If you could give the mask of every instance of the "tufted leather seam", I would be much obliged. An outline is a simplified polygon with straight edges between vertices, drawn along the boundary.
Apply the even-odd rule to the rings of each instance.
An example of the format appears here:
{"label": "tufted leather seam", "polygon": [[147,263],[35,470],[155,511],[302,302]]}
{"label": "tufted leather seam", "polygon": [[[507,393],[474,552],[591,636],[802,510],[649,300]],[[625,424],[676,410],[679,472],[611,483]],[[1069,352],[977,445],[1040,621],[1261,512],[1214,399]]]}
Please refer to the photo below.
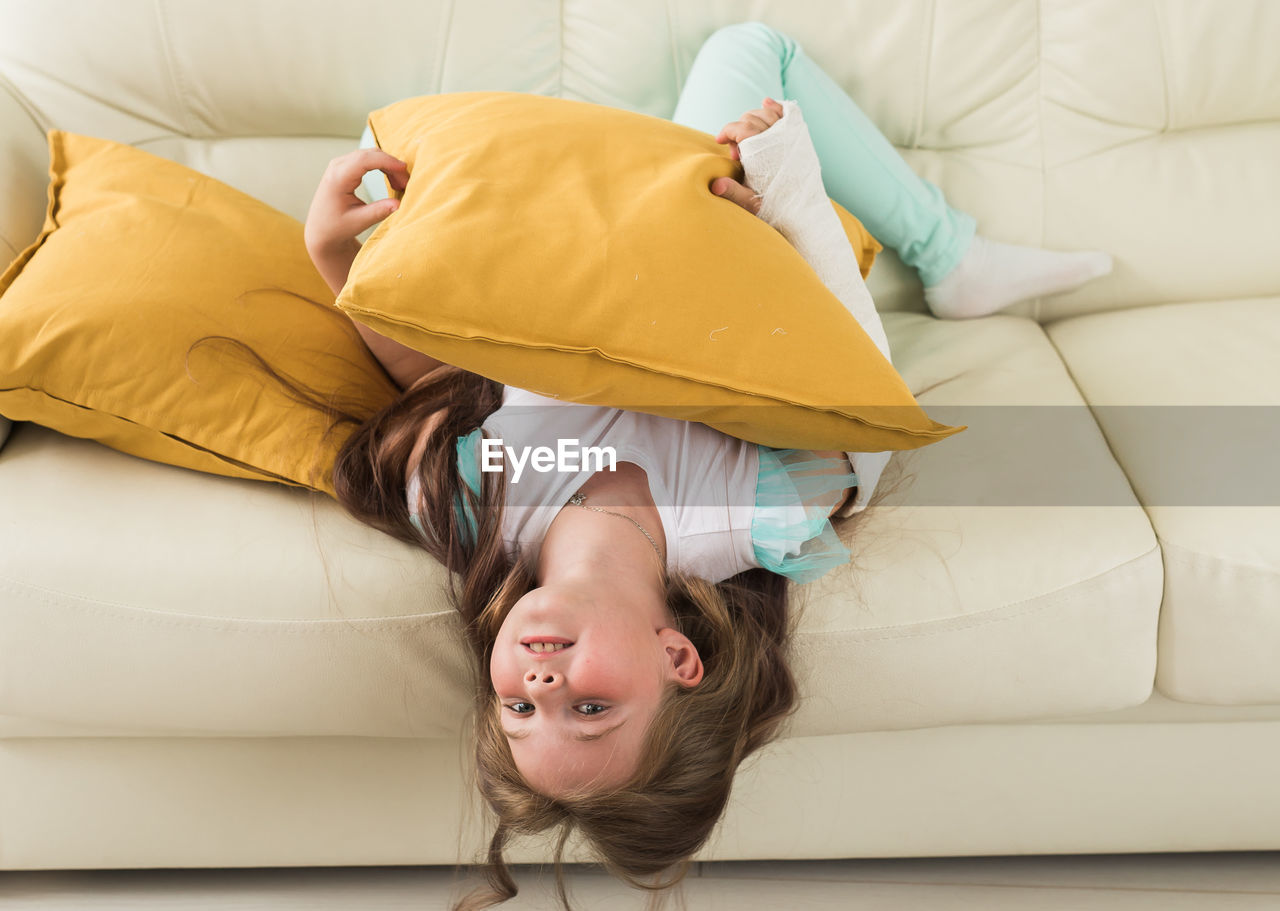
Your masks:
{"label": "tufted leather seam", "polygon": [[565,0],[558,0],[558,40],[559,44],[558,61],[558,85],[556,97],[565,98],[565,56],[566,52],[565,41]]}
{"label": "tufted leather seam", "polygon": [[43,124],[37,110],[17,86],[0,71],[0,88],[13,99],[17,105],[30,119],[42,136],[47,133],[48,128]]}
{"label": "tufted leather seam", "polygon": [[1246,571],[1268,576],[1280,576],[1280,567],[1228,558],[1206,552],[1202,550],[1189,548],[1169,541],[1163,537],[1158,537],[1162,552],[1167,562],[1175,562],[1194,569],[1219,565],[1234,571]]}
{"label": "tufted leather seam", "polygon": [[1163,555],[1159,540],[1147,551],[1089,577],[1060,587],[974,614],[937,618],[905,624],[885,626],[836,629],[800,630],[796,633],[797,638],[811,638],[816,641],[826,641],[835,636],[847,637],[862,642],[884,642],[950,634],[1022,618],[1048,610],[1095,599],[1097,590],[1111,583],[1117,573],[1139,576],[1144,572],[1146,563]]}
{"label": "tufted leather seam", "polygon": [[[679,49],[676,37],[676,30],[673,0],[666,0],[664,7],[667,22],[669,43],[671,51],[672,63],[675,80],[676,94],[677,100],[683,91],[685,76],[681,70]],[[668,120],[671,114],[667,114]]]}
{"label": "tufted leather seam", "polygon": [[[1036,11],[1036,27],[1037,123],[1040,151],[1041,202],[1040,215],[1041,228],[1039,246],[1044,248],[1047,232],[1047,205],[1048,201],[1047,182],[1047,143],[1045,134],[1044,75],[1045,59],[1044,36],[1044,0],[1038,0]],[[1031,318],[1038,323],[1043,323],[1043,298],[1036,298],[1032,305]]]}
{"label": "tufted leather seam", "polygon": [[181,614],[63,591],[0,576],[0,590],[21,597],[25,596],[36,603],[66,608],[82,613],[158,627],[191,631],[246,633],[326,634],[358,623],[358,629],[398,629],[408,626],[416,629],[422,621],[451,614],[451,609],[390,617],[320,617],[278,618],[222,617],[198,614]]}
{"label": "tufted leather seam", "polygon": [[[1150,527],[1151,521],[1149,513],[1137,497],[1137,493],[1133,489],[1133,482],[1120,459],[1113,442],[1099,421],[1095,405],[1090,402],[1082,385],[1073,370],[1069,361],[1050,333],[1044,330],[1043,324],[1044,337],[1057,356],[1069,380],[1088,409],[1111,458],[1119,468],[1134,495],[1135,501],[1142,507]],[[1152,526],[1152,534],[1156,537],[1157,547],[1161,546],[1159,537]]]}
{"label": "tufted leather seam", "polygon": [[444,18],[444,27],[441,33],[441,45],[437,70],[435,76],[435,93],[444,93],[443,81],[446,70],[447,55],[452,44],[452,24],[457,0],[450,0]]}
{"label": "tufted leather seam", "polygon": [[1156,0],[1152,0],[1152,11],[1156,26],[1156,33],[1159,45],[1162,87],[1165,112],[1163,128],[1161,132],[1166,133],[1174,129],[1174,122],[1170,89],[1169,56],[1167,47],[1165,22],[1160,13],[1159,4]]}
{"label": "tufted leather seam", "polygon": [[164,14],[164,0],[154,0],[153,7],[156,13],[160,42],[162,47],[176,114],[185,136],[190,137],[194,136],[184,103],[184,94],[178,75],[168,31],[168,24]]}
{"label": "tufted leather seam", "polygon": [[[1275,125],[1274,121],[1259,120],[1235,123],[1215,124],[1196,127],[1184,127],[1177,131],[1157,130],[1150,131],[1143,135],[1131,138],[1118,140],[1108,145],[1086,151],[1075,157],[1057,162],[1058,167],[1065,168],[1090,159],[1096,159],[1126,147],[1153,141],[1160,142],[1173,142],[1185,134],[1194,130],[1221,130]],[[1171,301],[1162,300],[1154,303],[1166,303]],[[1121,126],[1130,126],[1125,124],[1117,124]],[[1064,110],[1072,110],[1064,106]],[[1096,119],[1099,122],[1109,122]]]}
{"label": "tufted leather seam", "polygon": [[[1049,328],[1073,320],[1104,316],[1119,312],[1128,312],[1148,308],[1174,307],[1195,304],[1228,304],[1242,302],[1260,302],[1280,304],[1280,294],[1253,294],[1232,297],[1218,296],[1208,300],[1201,298],[1191,298],[1180,300],[1159,299],[1146,301],[1126,306],[1123,311],[1111,310],[1095,310],[1082,313],[1060,316],[1045,324],[1046,334]],[[1062,351],[1058,350],[1059,357],[1062,358]]]}
{"label": "tufted leather seam", "polygon": [[913,132],[909,145],[912,150],[919,149],[924,125],[929,83],[931,75],[931,64],[936,22],[937,2],[933,0],[930,4],[924,39],[922,43],[921,82],[920,95]]}

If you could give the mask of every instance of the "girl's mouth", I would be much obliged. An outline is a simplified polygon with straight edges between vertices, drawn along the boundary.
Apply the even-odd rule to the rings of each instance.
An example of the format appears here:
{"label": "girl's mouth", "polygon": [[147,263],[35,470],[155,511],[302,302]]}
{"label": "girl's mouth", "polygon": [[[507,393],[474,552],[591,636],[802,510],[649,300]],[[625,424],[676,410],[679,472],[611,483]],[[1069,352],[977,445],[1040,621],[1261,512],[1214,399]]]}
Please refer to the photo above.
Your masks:
{"label": "girl's mouth", "polygon": [[572,640],[563,637],[545,636],[530,636],[522,639],[521,644],[527,649],[538,654],[554,653],[570,647],[574,644]]}

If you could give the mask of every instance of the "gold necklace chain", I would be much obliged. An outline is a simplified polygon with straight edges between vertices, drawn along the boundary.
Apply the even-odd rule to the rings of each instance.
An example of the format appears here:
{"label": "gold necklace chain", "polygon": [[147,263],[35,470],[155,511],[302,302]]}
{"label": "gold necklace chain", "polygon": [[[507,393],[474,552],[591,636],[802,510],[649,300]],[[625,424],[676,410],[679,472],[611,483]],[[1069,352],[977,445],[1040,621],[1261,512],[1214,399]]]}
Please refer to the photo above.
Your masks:
{"label": "gold necklace chain", "polygon": [[665,560],[660,549],[652,535],[637,521],[633,518],[624,514],[589,505],[584,502],[586,498],[579,490],[568,500],[568,504],[623,518],[635,525],[646,537],[653,547],[661,565],[665,568]]}

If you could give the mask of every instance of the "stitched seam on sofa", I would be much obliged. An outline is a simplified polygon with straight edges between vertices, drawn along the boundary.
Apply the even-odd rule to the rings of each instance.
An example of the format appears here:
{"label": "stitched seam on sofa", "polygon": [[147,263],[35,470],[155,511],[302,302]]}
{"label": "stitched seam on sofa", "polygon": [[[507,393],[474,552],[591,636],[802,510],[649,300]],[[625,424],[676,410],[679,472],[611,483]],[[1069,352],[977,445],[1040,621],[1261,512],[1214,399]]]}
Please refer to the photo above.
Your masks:
{"label": "stitched seam on sofa", "polygon": [[1173,114],[1172,97],[1170,91],[1170,74],[1165,22],[1161,15],[1158,3],[1152,3],[1150,8],[1155,21],[1155,29],[1158,45],[1164,106],[1164,125],[1161,132],[1166,133],[1173,129],[1174,119]]}
{"label": "stitched seam on sofa", "polygon": [[34,106],[29,103],[24,93],[9,79],[2,73],[0,73],[0,86],[14,101],[17,106],[27,115],[42,137],[47,133],[48,129],[41,121]]}
{"label": "stitched seam on sofa", "polygon": [[[1037,94],[1037,116],[1040,151],[1040,172],[1041,194],[1040,223],[1040,247],[1044,248],[1047,230],[1047,219],[1046,215],[1048,198],[1047,181],[1047,144],[1045,130],[1044,79],[1045,55],[1043,18],[1044,14],[1044,0],[1039,0],[1036,10]],[[1043,298],[1037,297],[1032,304],[1032,317],[1038,324],[1043,322]]]}
{"label": "stitched seam on sofa", "polygon": [[565,5],[564,0],[558,0],[558,86],[556,97],[563,98],[565,85]]}
{"label": "stitched seam on sofa", "polygon": [[[909,624],[905,632],[902,626],[888,627],[871,627],[856,629],[799,631],[798,635],[817,638],[835,636],[874,641],[914,638],[966,630],[1021,617],[1054,607],[1075,602],[1091,594],[1105,582],[1109,582],[1116,573],[1139,575],[1143,568],[1142,564],[1161,552],[1158,545],[1144,553],[1087,579],[1019,601],[983,612],[983,618],[975,622],[964,622],[969,618],[946,618]],[[893,630],[883,635],[875,635],[876,630]],[[1011,608],[1025,607],[1010,613]]]}
{"label": "stitched seam on sofa", "polygon": [[[305,618],[289,619],[219,618],[206,615],[175,615],[167,612],[56,590],[6,577],[0,576],[0,587],[20,596],[26,596],[40,603],[65,607],[77,611],[160,627],[225,632],[236,632],[304,634],[329,634],[336,628],[359,624],[363,628],[382,626],[391,629],[410,626],[416,628],[421,619],[456,616],[452,609],[428,613],[404,615],[394,618]],[[110,608],[116,608],[127,613],[115,613]],[[68,604],[58,599],[65,599],[78,603]],[[225,625],[229,619],[236,625]]]}
{"label": "stitched seam on sofa", "polygon": [[[675,88],[677,100],[683,91],[686,76],[681,72],[679,49],[676,34],[674,0],[666,0],[664,7],[668,30],[668,38],[671,54]],[[670,119],[674,112],[674,107],[666,114],[665,119]]]}
{"label": "stitched seam on sofa", "polygon": [[164,0],[154,0],[153,5],[157,19],[160,42],[163,50],[166,67],[169,77],[169,85],[172,95],[171,100],[175,108],[175,114],[186,136],[190,137],[194,136],[183,100],[185,96],[179,79],[169,36],[168,25],[164,12]]}
{"label": "stitched seam on sofa", "polygon": [[[9,79],[0,72],[0,88],[14,100],[16,106],[31,120],[32,124],[43,138],[46,130],[41,124],[34,109],[27,103],[25,97]],[[31,243],[18,248],[6,237],[0,235],[0,241],[9,251],[7,262],[14,263],[18,257]],[[33,243],[43,239],[42,230]],[[0,270],[1,275],[4,270]]]}
{"label": "stitched seam on sofa", "polygon": [[913,150],[919,149],[921,137],[923,132],[931,68],[932,51],[934,43],[937,9],[937,0],[931,1],[921,49],[921,61],[920,65],[921,79],[920,95],[910,145]]}
{"label": "stitched seam on sofa", "polygon": [[1086,325],[1111,318],[1118,313],[1128,314],[1134,311],[1149,309],[1154,310],[1167,307],[1216,307],[1221,304],[1255,303],[1268,305],[1280,303],[1280,293],[1265,293],[1232,297],[1196,298],[1181,300],[1160,299],[1126,306],[1121,310],[1107,310],[1084,313],[1077,316],[1065,316],[1052,320],[1045,324],[1046,334],[1053,327],[1070,322],[1076,324]]}
{"label": "stitched seam on sofa", "polygon": [[1219,565],[1231,570],[1255,572],[1261,575],[1280,577],[1280,566],[1268,566],[1239,561],[1184,547],[1158,536],[1166,559],[1191,567],[1202,568],[1208,565]]}
{"label": "stitched seam on sofa", "polygon": [[[1089,400],[1076,376],[1073,372],[1068,361],[1054,339],[1051,333],[1046,330],[1042,334],[1053,350],[1068,378],[1075,388],[1081,400],[1089,410],[1095,426],[1111,458],[1125,479],[1135,502],[1143,511],[1152,534],[1157,540],[1157,548],[1159,545],[1159,539],[1151,523],[1151,519],[1140,499],[1127,472],[1103,426],[1099,421],[1095,407]],[[1042,330],[1046,329],[1042,324]]]}
{"label": "stitched seam on sofa", "polygon": [[441,44],[439,52],[439,61],[435,78],[434,92],[439,93],[443,92],[443,82],[446,69],[446,58],[453,39],[452,28],[454,13],[456,6],[456,0],[450,0],[444,18],[444,26],[441,32]]}
{"label": "stitched seam on sofa", "polygon": [[[1111,144],[1087,150],[1072,158],[1054,162],[1058,168],[1066,168],[1088,159],[1098,158],[1122,148],[1144,142],[1167,144],[1188,141],[1199,141],[1189,136],[1199,131],[1212,130],[1248,129],[1255,127],[1275,128],[1277,121],[1264,118],[1205,124],[1182,128],[1177,131],[1159,130],[1144,128],[1136,125],[1120,123],[1063,105],[1058,105],[1064,110],[1072,111],[1100,123],[1126,127],[1132,130],[1147,129],[1147,134],[1127,139],[1118,140]],[[1152,153],[1159,154],[1164,150],[1157,148]]]}

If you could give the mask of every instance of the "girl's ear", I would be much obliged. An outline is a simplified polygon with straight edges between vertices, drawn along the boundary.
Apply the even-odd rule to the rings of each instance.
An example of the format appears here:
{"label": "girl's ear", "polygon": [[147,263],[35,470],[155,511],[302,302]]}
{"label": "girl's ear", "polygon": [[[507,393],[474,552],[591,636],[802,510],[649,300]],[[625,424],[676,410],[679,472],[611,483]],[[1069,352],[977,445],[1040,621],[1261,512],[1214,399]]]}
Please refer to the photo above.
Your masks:
{"label": "girl's ear", "polygon": [[697,649],[687,637],[673,629],[665,628],[658,631],[660,645],[665,649],[666,659],[670,662],[668,678],[685,687],[692,687],[697,685],[703,677],[703,665]]}

